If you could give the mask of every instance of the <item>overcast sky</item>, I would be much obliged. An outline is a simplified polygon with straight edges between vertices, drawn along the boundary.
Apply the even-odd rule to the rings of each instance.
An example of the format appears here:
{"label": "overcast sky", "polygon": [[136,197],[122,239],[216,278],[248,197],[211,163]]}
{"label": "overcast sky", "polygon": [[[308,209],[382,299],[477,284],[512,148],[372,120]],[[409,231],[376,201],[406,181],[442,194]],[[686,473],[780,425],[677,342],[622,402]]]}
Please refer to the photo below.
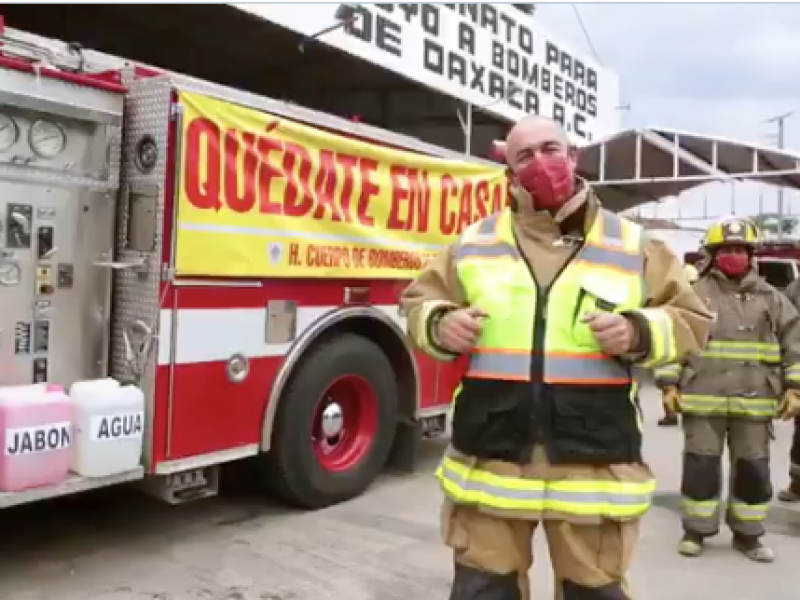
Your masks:
{"label": "overcast sky", "polygon": [[[644,4],[580,4],[579,10],[601,62],[620,75],[623,102],[632,104],[625,121],[628,126],[657,125],[718,135],[764,144],[774,144],[774,127],[763,123],[767,118],[796,109],[799,113],[787,122],[787,146],[800,151],[800,4]],[[570,4],[538,4],[536,17],[551,31],[587,52],[589,47]],[[742,186],[736,193],[736,212],[758,212],[759,186]],[[717,214],[730,212],[730,190],[709,191],[711,209]],[[682,201],[684,213],[701,214],[703,191]],[[776,192],[768,187],[763,194],[765,210],[774,210]],[[795,193],[789,193],[792,212],[800,214],[800,201]],[[662,208],[658,214],[666,216],[669,211]]]}

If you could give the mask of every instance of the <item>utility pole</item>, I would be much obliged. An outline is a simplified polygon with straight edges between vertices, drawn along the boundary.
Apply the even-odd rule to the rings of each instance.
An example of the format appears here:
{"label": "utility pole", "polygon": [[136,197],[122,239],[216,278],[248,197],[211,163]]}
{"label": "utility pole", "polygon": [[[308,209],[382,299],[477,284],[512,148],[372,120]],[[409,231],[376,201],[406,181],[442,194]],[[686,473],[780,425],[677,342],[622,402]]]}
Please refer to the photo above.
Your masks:
{"label": "utility pole", "polygon": [[[778,149],[784,149],[785,145],[785,121],[794,114],[794,111],[781,114],[766,120],[766,123],[775,123],[777,126],[777,133],[776,140]],[[785,191],[783,187],[778,187],[777,194],[778,230],[778,239],[782,241],[784,234],[784,195]]]}

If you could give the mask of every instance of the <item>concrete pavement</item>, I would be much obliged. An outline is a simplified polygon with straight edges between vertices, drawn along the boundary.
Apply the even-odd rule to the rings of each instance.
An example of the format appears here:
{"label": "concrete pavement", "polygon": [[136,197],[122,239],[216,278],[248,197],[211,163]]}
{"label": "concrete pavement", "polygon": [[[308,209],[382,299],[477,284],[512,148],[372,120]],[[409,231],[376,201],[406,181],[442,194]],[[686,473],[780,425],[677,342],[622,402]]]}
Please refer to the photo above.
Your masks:
{"label": "concrete pavement", "polygon": [[[123,490],[0,512],[0,527],[4,532],[0,565],[0,600],[370,600],[447,599],[451,567],[449,553],[438,543],[439,492],[431,475],[444,444],[426,444],[423,465],[414,476],[387,475],[365,496],[347,504],[305,515],[271,505],[243,490],[210,501],[171,508]],[[655,506],[645,518],[631,579],[639,600],[696,600],[703,597],[730,600],[793,600],[800,597],[800,513],[791,508],[776,507],[769,519],[770,541],[779,555],[773,565],[752,564],[729,548],[730,536],[723,532],[700,560],[679,557],[674,550],[680,534],[676,510],[680,463],[680,431],[655,427],[660,403],[654,389],[642,393],[647,423],[646,454],[660,482]],[[532,571],[535,598],[552,598],[552,585],[543,535],[536,537],[537,564]],[[776,489],[786,483],[790,426],[779,424],[773,462]]]}

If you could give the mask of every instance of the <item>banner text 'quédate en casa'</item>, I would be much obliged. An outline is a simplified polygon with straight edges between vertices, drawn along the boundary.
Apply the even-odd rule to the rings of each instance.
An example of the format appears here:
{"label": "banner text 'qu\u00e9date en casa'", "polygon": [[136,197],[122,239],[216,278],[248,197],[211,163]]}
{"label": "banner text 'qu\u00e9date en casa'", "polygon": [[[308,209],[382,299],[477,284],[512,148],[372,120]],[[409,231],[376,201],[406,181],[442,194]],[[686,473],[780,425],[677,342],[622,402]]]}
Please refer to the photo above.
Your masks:
{"label": "banner text 'qu\u00e9date en casa'", "polygon": [[183,107],[176,268],[178,275],[248,277],[409,278],[471,223],[500,209],[506,202],[507,184],[502,167],[440,159],[377,145],[331,133],[276,116],[201,95],[181,91],[180,100]]}

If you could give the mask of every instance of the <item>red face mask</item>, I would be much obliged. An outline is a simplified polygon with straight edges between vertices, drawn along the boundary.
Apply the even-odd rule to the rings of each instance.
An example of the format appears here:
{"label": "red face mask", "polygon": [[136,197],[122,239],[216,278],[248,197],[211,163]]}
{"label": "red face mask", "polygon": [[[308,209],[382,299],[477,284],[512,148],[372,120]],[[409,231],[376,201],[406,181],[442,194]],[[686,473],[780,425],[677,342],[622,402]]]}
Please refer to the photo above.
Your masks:
{"label": "red face mask", "polygon": [[750,257],[746,254],[734,254],[727,253],[723,254],[718,254],[715,259],[715,264],[718,270],[728,277],[735,277],[743,275],[749,269],[750,263]]}
{"label": "red face mask", "polygon": [[563,155],[544,155],[532,161],[519,171],[517,178],[521,186],[532,195],[535,209],[546,210],[559,208],[569,200],[573,192],[573,169],[567,157]]}

